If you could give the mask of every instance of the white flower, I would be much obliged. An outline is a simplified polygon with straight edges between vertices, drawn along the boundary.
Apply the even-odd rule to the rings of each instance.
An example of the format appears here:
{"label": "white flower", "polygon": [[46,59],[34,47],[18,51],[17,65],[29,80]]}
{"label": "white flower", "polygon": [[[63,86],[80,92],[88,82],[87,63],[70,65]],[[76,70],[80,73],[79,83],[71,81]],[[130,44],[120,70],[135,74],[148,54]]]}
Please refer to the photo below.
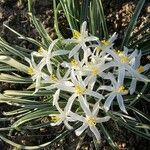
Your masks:
{"label": "white flower", "polygon": [[97,79],[97,77],[100,77],[104,79],[108,76],[107,75],[104,71],[114,66],[115,65],[114,61],[113,61],[106,63],[105,62],[107,58],[107,56],[105,57],[97,58],[93,55],[89,58],[91,58],[91,62],[86,63],[83,67],[84,72],[86,72],[83,74],[86,74],[87,78],[88,79],[90,83],[88,84],[92,90]]}
{"label": "white flower", "polygon": [[68,129],[72,129],[72,125],[71,127],[68,122],[70,119],[69,118],[71,117],[68,117],[68,112],[70,112],[65,110],[67,109],[64,109],[64,112],[59,106],[58,102],[59,96],[59,91],[60,93],[59,89],[54,95],[53,98],[54,96],[54,102],[53,102],[57,110],[58,110],[59,114],[52,114],[48,115],[50,116],[52,121],[51,126],[61,125],[59,124],[64,123],[65,125]]}
{"label": "white flower", "polygon": [[73,32],[73,37],[72,39],[68,39],[63,42],[68,43],[77,43],[77,45],[71,50],[69,54],[69,58],[70,58],[76,54],[79,50],[81,48],[83,49],[84,53],[84,58],[86,59],[89,55],[91,53],[89,48],[86,46],[86,42],[94,41],[98,40],[98,38],[94,36],[88,36],[88,31],[86,30],[87,22],[83,22],[83,24],[82,24],[80,32],[79,32],[75,30]]}
{"label": "white flower", "polygon": [[[138,55],[139,56],[137,56],[132,64],[132,68],[136,70],[137,72],[141,74],[142,73],[150,69],[150,64],[143,65],[145,66],[140,65],[141,56],[142,56],[140,52]],[[134,92],[135,92],[137,80],[139,79],[136,78],[132,78],[132,80],[129,88],[131,96]]]}
{"label": "white flower", "polygon": [[[110,108],[112,102],[115,98],[116,97],[120,108],[123,112],[127,114],[127,113],[126,109],[124,105],[124,101],[122,95],[124,95],[128,94],[128,90],[126,90],[124,85],[123,84],[124,80],[124,76],[123,77],[122,74],[123,73],[119,73],[118,77],[118,81],[116,81],[115,76],[114,78],[113,74],[109,73],[108,76],[109,74],[109,79],[111,80],[112,86],[100,86],[98,90],[105,90],[111,92],[106,95],[108,96],[104,104],[104,107],[105,111],[108,111]],[[124,72],[123,74],[124,75]]]}
{"label": "white flower", "polygon": [[84,69],[83,71],[83,66],[85,62],[84,62],[83,58],[80,62],[79,55],[80,54],[78,54],[74,55],[74,58],[69,62],[64,61],[61,65],[62,66],[65,68],[67,68],[71,70],[75,70],[78,74],[83,75]]}
{"label": "white flower", "polygon": [[72,83],[71,81],[69,85],[68,83],[68,86],[63,84],[56,87],[59,89],[63,91],[65,91],[73,93],[69,99],[68,98],[67,107],[70,108],[71,108],[73,103],[75,99],[80,97],[81,96],[86,95],[97,98],[99,100],[103,99],[104,98],[103,95],[102,95],[97,92],[87,88],[88,82],[89,81],[85,79],[84,81],[82,78],[82,77],[75,75],[74,71],[72,69],[71,74],[71,78],[70,76]]}
{"label": "white flower", "polygon": [[109,51],[109,54],[113,57],[115,62],[116,62],[114,66],[118,67],[118,72],[121,73],[122,71],[122,75],[124,72],[124,75],[126,70],[128,74],[132,74],[131,75],[134,79],[135,77],[140,79],[141,80],[146,82],[150,82],[150,80],[145,77],[145,76],[141,74],[136,70],[133,67],[133,66],[136,62],[136,57],[138,57],[138,55],[139,55],[137,50],[134,51],[130,54],[128,54],[129,50],[128,48],[124,47],[124,51],[117,50],[111,51]]}
{"label": "white flower", "polygon": [[94,105],[92,113],[89,107],[89,105],[84,97],[81,97],[80,101],[79,101],[81,106],[84,111],[85,115],[85,117],[84,117],[72,112],[69,113],[70,117],[71,117],[77,121],[79,121],[83,122],[83,125],[79,128],[76,130],[75,131],[76,135],[79,136],[89,127],[89,128],[93,133],[95,136],[98,142],[101,138],[100,133],[97,128],[96,125],[98,123],[107,122],[110,118],[109,116],[101,117],[102,118],[98,117],[97,117],[99,110],[99,102],[98,102]]}
{"label": "white flower", "polygon": [[52,73],[52,63],[53,65],[52,59],[57,56],[64,55],[69,53],[69,51],[65,50],[60,50],[52,51],[54,47],[54,46],[58,41],[58,39],[57,39],[53,41],[52,42],[49,47],[48,50],[49,51],[42,49],[44,48],[40,48],[38,52],[33,52],[32,54],[33,56],[42,57],[42,58],[39,64],[43,67],[46,65],[48,70],[50,73],[51,75]]}
{"label": "white flower", "polygon": [[68,86],[72,86],[72,84],[69,80],[70,76],[69,78],[70,72],[70,70],[67,70],[63,77],[61,76],[59,68],[59,66],[58,64],[56,75],[55,74],[51,74],[49,77],[49,75],[45,76],[44,80],[42,80],[42,83],[50,84],[50,85],[42,87],[43,88],[47,90],[49,90],[56,89],[62,85]]}
{"label": "white flower", "polygon": [[32,80],[35,81],[35,92],[33,94],[37,92],[39,90],[41,81],[41,78],[45,78],[46,74],[42,72],[42,67],[44,67],[40,65],[42,64],[39,64],[37,65],[34,60],[32,56],[31,59],[31,61],[29,58],[25,57],[25,60],[29,63],[30,67],[28,67],[28,74],[31,75]]}

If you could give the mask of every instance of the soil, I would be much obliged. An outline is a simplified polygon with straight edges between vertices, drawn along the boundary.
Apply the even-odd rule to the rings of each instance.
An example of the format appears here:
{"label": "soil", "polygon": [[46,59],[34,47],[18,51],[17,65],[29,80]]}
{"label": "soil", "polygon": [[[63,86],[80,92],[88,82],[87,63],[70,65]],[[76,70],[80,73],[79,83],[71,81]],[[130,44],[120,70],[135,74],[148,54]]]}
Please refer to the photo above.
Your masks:
{"label": "soil", "polygon": [[[37,49],[34,45],[24,40],[19,40],[13,33],[3,26],[4,23],[14,29],[18,32],[26,36],[31,37],[35,39],[39,39],[39,36],[35,29],[31,24],[28,15],[27,4],[27,0],[0,0],[0,36],[4,38],[7,41],[12,44],[16,44],[30,49]],[[119,35],[118,42],[122,41],[122,36],[129,22],[136,4],[134,0],[108,0],[104,2],[104,11],[107,17],[109,33],[112,34],[115,30]],[[123,128],[117,129],[112,127],[113,131],[113,134],[115,134],[116,139],[115,141],[121,150],[127,150],[125,149],[134,150],[148,150],[150,147],[149,141],[137,136]],[[52,39],[54,39],[57,37],[55,33],[54,26],[54,20],[53,5],[50,0],[46,0],[42,1],[40,0],[36,0],[35,9],[36,15],[40,20],[43,24]],[[28,132],[27,135],[16,138],[17,142],[24,144],[31,145],[43,143],[53,139],[58,134],[62,127],[58,127],[56,128],[46,128],[35,131],[35,134],[40,132],[44,136],[42,137],[34,136],[36,137],[29,140]],[[45,148],[45,150],[75,150],[78,143],[81,139],[73,134],[72,133],[71,137],[66,137],[66,139],[54,144],[53,147]],[[142,11],[141,15],[136,28],[134,32],[138,31],[149,18],[150,20],[150,4],[149,0],[147,0]],[[67,37],[71,33],[66,31],[68,25],[64,15],[61,12],[59,15],[59,21],[60,29],[62,34]],[[92,150],[92,146],[89,144],[91,139],[87,137],[85,139],[81,146],[78,150]],[[0,87],[0,91],[2,92],[7,89],[15,89],[19,88],[12,84],[1,83]],[[14,148],[8,145],[1,141],[0,142],[0,150],[14,150]],[[102,147],[99,149],[108,150],[112,150],[104,138],[102,141]],[[0,117],[3,111],[7,106],[4,104],[0,104]],[[1,127],[5,125],[0,125]]]}

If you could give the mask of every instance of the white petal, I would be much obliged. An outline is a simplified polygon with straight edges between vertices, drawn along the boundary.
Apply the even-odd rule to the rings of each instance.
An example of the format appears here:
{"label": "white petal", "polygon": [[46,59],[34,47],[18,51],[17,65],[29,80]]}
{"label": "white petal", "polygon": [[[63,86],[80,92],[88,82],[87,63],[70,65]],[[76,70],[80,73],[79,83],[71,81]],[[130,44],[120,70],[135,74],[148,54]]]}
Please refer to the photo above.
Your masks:
{"label": "white petal", "polygon": [[58,101],[60,93],[60,89],[58,89],[53,96],[53,104],[54,106],[57,102],[58,104]]}
{"label": "white petal", "polygon": [[97,140],[98,141],[102,140],[101,139],[100,133],[96,127],[97,126],[90,126],[90,130],[92,131],[95,136]]}
{"label": "white petal", "polygon": [[112,43],[117,39],[118,35],[116,32],[109,38],[109,41]]}
{"label": "white petal", "polygon": [[130,92],[130,96],[131,95],[135,92],[137,80],[134,78],[133,78],[131,82],[130,89],[129,87]]}
{"label": "white petal", "polygon": [[97,116],[97,115],[99,111],[99,101],[96,103],[95,104],[93,107],[93,113],[92,111],[93,116]]}
{"label": "white petal", "polygon": [[67,104],[64,110],[66,110],[64,111],[68,114],[71,109],[72,105],[74,101],[77,96],[76,94],[73,94],[68,100]]}
{"label": "white petal", "polygon": [[125,75],[125,68],[123,67],[119,67],[118,73],[119,71],[118,76],[118,82],[121,86],[123,84]]}
{"label": "white petal", "polygon": [[75,134],[78,136],[80,136],[88,126],[85,124],[84,123],[81,127],[76,130],[75,129]]}
{"label": "white petal", "polygon": [[101,90],[112,91],[113,90],[112,86],[101,86],[96,90]]}
{"label": "white petal", "polygon": [[81,46],[82,45],[78,44],[70,51],[69,55],[69,59],[70,58],[76,54],[79,50]]}
{"label": "white petal", "polygon": [[70,130],[74,128],[70,125],[69,124],[67,120],[64,120],[64,123],[66,127]]}
{"label": "white petal", "polygon": [[53,57],[61,55],[65,55],[69,53],[69,50],[59,50],[52,52],[52,55]]}
{"label": "white petal", "polygon": [[99,99],[99,100],[104,99],[103,95],[102,95],[97,92],[89,90],[86,90],[85,94],[90,95],[88,96],[92,96]]}
{"label": "white petal", "polygon": [[120,108],[124,113],[128,114],[126,110],[122,96],[119,94],[117,94],[117,100]]}
{"label": "white petal", "polygon": [[92,113],[91,113],[88,102],[87,102],[86,98],[85,98],[82,96],[80,96],[79,99],[80,105],[81,107],[84,111],[87,116],[91,116]]}
{"label": "white petal", "polygon": [[115,98],[116,94],[112,93],[113,94],[110,94],[108,98],[106,100],[104,104],[104,108],[106,112],[108,111],[114,98]]}
{"label": "white petal", "polygon": [[79,121],[84,122],[85,118],[84,117],[70,111],[69,114],[70,117],[72,117],[67,120],[71,121],[69,120],[74,121]]}
{"label": "white petal", "polygon": [[52,50],[54,46],[57,42],[59,39],[57,39],[53,41],[52,42],[49,47],[48,50],[48,55],[50,55]]}
{"label": "white petal", "polygon": [[97,123],[105,122],[109,121],[111,117],[109,116],[104,116],[106,117],[98,118],[96,119]]}
{"label": "white petal", "polygon": [[92,41],[97,41],[99,39],[97,37],[93,36],[89,36],[85,38],[85,41],[89,42]]}

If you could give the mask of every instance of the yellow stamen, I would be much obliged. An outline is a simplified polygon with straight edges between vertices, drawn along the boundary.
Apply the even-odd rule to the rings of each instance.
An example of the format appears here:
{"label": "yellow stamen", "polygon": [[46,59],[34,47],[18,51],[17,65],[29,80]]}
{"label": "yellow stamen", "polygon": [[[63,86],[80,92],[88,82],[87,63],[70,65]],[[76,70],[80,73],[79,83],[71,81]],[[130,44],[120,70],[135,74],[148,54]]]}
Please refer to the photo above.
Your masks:
{"label": "yellow stamen", "polygon": [[97,52],[101,52],[103,50],[98,46],[97,45],[96,50]]}
{"label": "yellow stamen", "polygon": [[106,40],[102,40],[101,43],[106,46],[110,45],[112,43],[110,41]]}
{"label": "yellow stamen", "polygon": [[87,118],[86,116],[86,121],[89,126],[95,126],[96,124],[96,118],[93,116],[88,116]]}
{"label": "yellow stamen", "polygon": [[137,68],[137,70],[140,74],[141,73],[145,71],[144,66],[139,66],[141,67]]}
{"label": "yellow stamen", "polygon": [[79,39],[81,35],[80,32],[79,32],[75,30],[73,32],[73,38],[78,39]]}
{"label": "yellow stamen", "polygon": [[53,115],[55,116],[51,116],[51,121],[54,123],[58,122],[60,119],[61,118],[57,115]]}
{"label": "yellow stamen", "polygon": [[41,46],[38,50],[38,53],[41,54],[42,54],[44,50]]}
{"label": "yellow stamen", "polygon": [[116,53],[120,58],[122,63],[129,63],[129,59],[124,52],[123,52],[119,50],[114,50]]}
{"label": "yellow stamen", "polygon": [[32,67],[28,67],[27,71],[29,75],[33,75],[33,68]]}
{"label": "yellow stamen", "polygon": [[77,65],[78,67],[78,63],[77,60],[73,59],[71,62],[71,65],[76,67]]}
{"label": "yellow stamen", "polygon": [[90,69],[92,70],[92,74],[93,76],[97,76],[98,74],[98,70],[99,69],[95,68]]}
{"label": "yellow stamen", "polygon": [[122,85],[118,88],[117,92],[127,94],[128,93],[128,89],[127,91],[123,85]]}
{"label": "yellow stamen", "polygon": [[85,90],[86,89],[80,86],[81,85],[76,85],[75,88],[75,93],[80,95],[83,94],[84,94]]}
{"label": "yellow stamen", "polygon": [[56,81],[57,79],[57,77],[53,74],[51,75],[50,76],[50,80]]}

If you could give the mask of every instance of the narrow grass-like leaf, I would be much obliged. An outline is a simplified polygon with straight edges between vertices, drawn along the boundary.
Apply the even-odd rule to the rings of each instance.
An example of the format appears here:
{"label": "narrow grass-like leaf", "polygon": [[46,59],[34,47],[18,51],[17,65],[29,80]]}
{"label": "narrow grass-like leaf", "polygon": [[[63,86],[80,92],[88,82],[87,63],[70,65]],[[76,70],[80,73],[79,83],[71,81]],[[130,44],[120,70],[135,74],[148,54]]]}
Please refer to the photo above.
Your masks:
{"label": "narrow grass-like leaf", "polygon": [[40,21],[33,15],[31,15],[31,18],[34,25],[39,34],[42,38],[44,40],[44,44],[46,48],[48,48],[52,41],[53,41],[50,36],[49,36],[47,32],[44,28]]}
{"label": "narrow grass-like leaf", "polygon": [[113,141],[111,137],[104,126],[103,125],[102,123],[100,124],[101,130],[106,138],[106,139],[110,145],[114,150],[118,150],[118,147],[117,146]]}
{"label": "narrow grass-like leaf", "polygon": [[148,33],[146,33],[142,36],[143,37],[139,39],[132,43],[129,47],[130,48],[134,48],[138,45],[142,43],[147,41],[150,42],[150,34]]}
{"label": "narrow grass-like leaf", "polygon": [[130,37],[133,30],[137,22],[137,20],[141,11],[142,8],[145,2],[145,0],[139,0],[134,12],[134,13],[127,28],[123,39],[122,46],[123,47],[124,46],[128,46]]}
{"label": "narrow grass-like leaf", "polygon": [[54,16],[54,27],[57,35],[59,39],[64,39],[61,33],[60,32],[58,24],[58,19],[57,14],[58,16],[58,11],[60,8],[60,2],[57,6],[56,8],[56,0],[53,0],[53,4]]}
{"label": "narrow grass-like leaf", "polygon": [[47,116],[49,116],[50,113],[51,115],[51,111],[49,107],[45,107],[45,108],[39,110],[35,110],[35,111],[28,114],[24,116],[18,120],[10,127],[15,128],[16,128],[20,126],[21,125],[22,125],[27,122],[35,119]]}
{"label": "narrow grass-like leaf", "polygon": [[2,134],[0,134],[0,139],[1,139],[7,143],[15,147],[20,149],[31,150],[43,149],[45,147],[51,146],[52,144],[58,142],[56,141],[60,141],[60,139],[62,139],[73,132],[75,129],[79,127],[79,124],[75,124],[74,127],[75,128],[71,130],[67,130],[65,131],[61,134],[55,138],[51,141],[40,145],[34,146],[26,146],[18,144],[12,141],[7,138]]}
{"label": "narrow grass-like leaf", "polygon": [[[23,52],[19,51],[12,47],[6,42],[3,42],[0,38],[0,47],[6,50],[10,53],[21,58],[24,58],[26,56],[27,58],[27,55]],[[0,48],[0,50],[1,50],[1,49]],[[6,51],[6,53],[7,53],[7,52]]]}
{"label": "narrow grass-like leaf", "polygon": [[21,63],[10,57],[2,55],[0,55],[0,62],[5,63],[23,72],[28,73],[27,69],[28,71],[28,67]]}
{"label": "narrow grass-like leaf", "polygon": [[[102,1],[100,0],[95,0],[98,1],[98,8],[100,16],[100,22],[101,20],[102,27],[104,34],[104,38],[106,38],[107,40],[108,36],[108,31],[106,22],[106,18],[104,14],[103,6],[102,5]],[[98,23],[99,23],[96,19],[95,21]]]}
{"label": "narrow grass-like leaf", "polygon": [[24,91],[26,90],[23,91],[19,90],[21,91],[17,90],[5,90],[4,93],[4,95],[13,96],[30,96],[34,97],[35,95],[35,97],[42,96],[46,96],[50,95],[54,93],[54,91],[50,90],[52,91],[43,90],[45,91],[39,91],[36,93],[33,92],[35,91]]}
{"label": "narrow grass-like leaf", "polygon": [[4,82],[15,83],[22,83],[23,84],[24,83],[25,84],[34,82],[29,78],[25,78],[12,75],[1,73],[0,76],[0,81]]}
{"label": "narrow grass-like leaf", "polygon": [[88,10],[89,2],[89,0],[82,0],[82,4],[80,5],[82,5],[81,10],[80,23],[81,24],[85,21],[87,21],[88,13],[89,8]]}
{"label": "narrow grass-like leaf", "polygon": [[14,33],[20,37],[17,38],[26,40],[40,47],[44,47],[45,46],[41,43],[32,38],[28,37],[25,36],[19,33],[5,24],[3,25],[6,27]]}
{"label": "narrow grass-like leaf", "polygon": [[14,111],[3,112],[3,115],[8,116],[17,115],[23,113],[24,113],[30,110],[31,109],[23,108],[19,108],[21,109],[12,110]]}
{"label": "narrow grass-like leaf", "polygon": [[150,136],[147,134],[141,131],[137,128],[135,127],[137,126],[132,126],[128,123],[123,122],[125,121],[119,120],[119,122],[118,120],[119,124],[126,128],[126,129],[131,131],[138,135],[139,136],[143,137],[149,140],[150,140]]}
{"label": "narrow grass-like leaf", "polygon": [[150,122],[150,117],[145,115],[145,114],[134,107],[130,106],[128,107],[127,105],[127,108],[131,110],[143,118]]}
{"label": "narrow grass-like leaf", "polygon": [[16,98],[4,96],[5,95],[0,94],[0,102],[2,103],[4,102],[8,103],[6,102],[10,103],[14,104],[12,103],[17,103],[25,105],[39,105],[42,104],[40,105],[44,104],[49,105],[51,104],[47,102],[37,101],[36,101],[32,99],[33,100],[26,99]]}
{"label": "narrow grass-like leaf", "polygon": [[4,72],[5,71],[9,72],[16,71],[16,69],[6,64],[2,64],[1,62],[0,67],[0,72]]}
{"label": "narrow grass-like leaf", "polygon": [[150,21],[146,23],[145,24],[140,30],[139,30],[130,37],[129,41],[131,42],[136,38],[150,27]]}

